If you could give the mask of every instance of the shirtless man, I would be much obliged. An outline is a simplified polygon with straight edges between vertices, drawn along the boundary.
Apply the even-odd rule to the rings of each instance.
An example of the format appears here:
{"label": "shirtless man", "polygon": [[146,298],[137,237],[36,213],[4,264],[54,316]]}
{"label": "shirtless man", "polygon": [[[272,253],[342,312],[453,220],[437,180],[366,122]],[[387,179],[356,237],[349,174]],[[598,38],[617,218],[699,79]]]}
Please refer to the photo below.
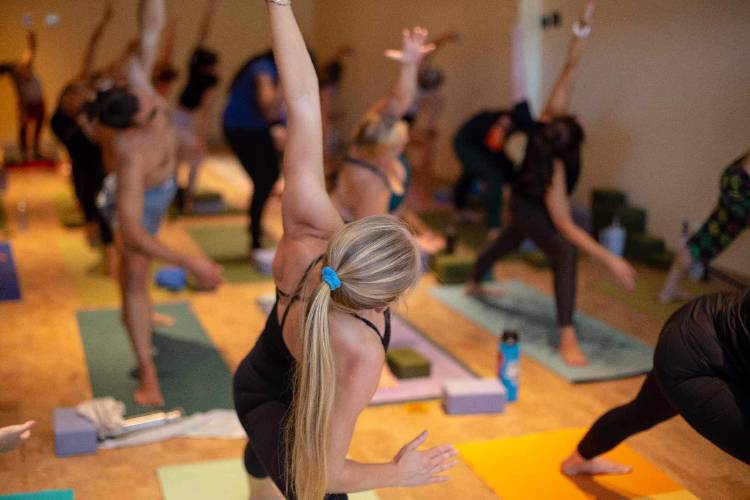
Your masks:
{"label": "shirtless man", "polygon": [[[33,65],[37,51],[37,41],[35,32],[27,25],[27,48],[18,62],[0,64],[0,75],[9,74],[13,82],[16,91],[18,103],[19,139],[19,148],[22,155],[22,161],[41,158],[39,143],[41,130],[44,123],[46,114],[41,85],[33,70]],[[28,146],[28,130],[33,122],[33,157],[29,155]]]}
{"label": "shirtless man", "polygon": [[155,236],[176,191],[175,175],[177,152],[177,141],[169,116],[167,104],[152,85],[151,76],[160,34],[164,24],[164,0],[140,0],[140,36],[137,50],[132,51],[126,66],[127,87],[114,87],[98,95],[91,112],[97,137],[102,147],[105,165],[110,173],[100,197],[100,207],[113,223],[121,256],[120,277],[122,300],[122,316],[138,361],[139,385],[133,396],[137,404],[145,406],[163,406],[164,401],[152,355],[152,332],[151,301],[148,291],[150,259],[158,259],[183,267],[193,274],[200,288],[213,289],[221,283],[221,268],[208,258],[190,256],[174,251],[160,242]]}

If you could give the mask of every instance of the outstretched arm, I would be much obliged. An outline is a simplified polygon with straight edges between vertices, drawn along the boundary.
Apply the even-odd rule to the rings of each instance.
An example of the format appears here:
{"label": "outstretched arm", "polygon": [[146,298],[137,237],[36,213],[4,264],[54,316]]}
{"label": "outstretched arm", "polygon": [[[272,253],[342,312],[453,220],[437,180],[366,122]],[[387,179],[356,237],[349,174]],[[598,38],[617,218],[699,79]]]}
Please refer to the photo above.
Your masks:
{"label": "outstretched arm", "polygon": [[596,6],[595,0],[588,0],[583,14],[574,27],[574,33],[570,44],[566,61],[561,74],[554,86],[541,117],[541,121],[547,121],[554,117],[567,113],[570,105],[575,76],[585,39],[588,35]]}
{"label": "outstretched arm", "polygon": [[274,54],[287,107],[287,136],[283,164],[285,187],[282,199],[282,216],[284,237],[310,236],[326,240],[342,225],[341,219],[331,202],[325,187],[321,115],[317,76],[308,51],[290,5],[266,0],[270,18]]}
{"label": "outstretched arm", "polygon": [[37,41],[36,32],[32,29],[27,30],[27,46],[22,56],[21,61],[21,65],[30,67],[32,66],[37,53]]}
{"label": "outstretched arm", "polygon": [[219,4],[219,0],[207,0],[199,31],[196,47],[202,46],[210,33],[210,29],[214,14]]}
{"label": "outstretched arm", "polygon": [[79,78],[85,78],[89,76],[92,68],[96,50],[105,28],[111,20],[113,13],[112,3],[111,0],[107,2],[102,20],[99,23],[92,34],[87,47],[82,66]]}
{"label": "outstretched arm", "polygon": [[401,63],[401,68],[399,77],[387,96],[376,104],[371,111],[379,112],[385,115],[400,118],[406,113],[413,103],[416,92],[418,72],[421,61],[424,57],[435,49],[434,44],[426,44],[428,30],[416,26],[413,30],[403,30],[403,50],[388,50],[384,53],[387,57]]}
{"label": "outstretched arm", "polygon": [[164,27],[165,23],[165,9],[164,0],[141,0],[139,7],[139,39],[140,59],[144,70],[147,75],[151,75],[156,60],[159,43],[160,34]]}

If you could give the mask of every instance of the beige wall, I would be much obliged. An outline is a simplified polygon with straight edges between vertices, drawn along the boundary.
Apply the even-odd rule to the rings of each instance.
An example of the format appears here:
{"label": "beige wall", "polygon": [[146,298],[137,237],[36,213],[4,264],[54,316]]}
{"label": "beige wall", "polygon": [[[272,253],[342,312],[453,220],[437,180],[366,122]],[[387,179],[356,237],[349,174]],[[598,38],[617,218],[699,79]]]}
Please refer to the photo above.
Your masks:
{"label": "beige wall", "polygon": [[422,25],[435,34],[450,30],[459,30],[464,37],[462,45],[449,45],[434,59],[446,72],[446,107],[441,119],[437,163],[440,176],[451,179],[457,172],[457,165],[451,147],[452,134],[461,123],[481,108],[509,105],[508,71],[505,62],[509,59],[510,28],[515,17],[515,2],[508,0],[474,0],[467,2],[439,0],[319,0],[317,14],[317,37],[323,54],[329,54],[340,44],[346,42],[354,45],[356,52],[342,86],[342,108],[344,112],[344,131],[347,135],[370,104],[385,94],[397,75],[398,65],[383,58],[383,49],[399,47],[401,28]]}
{"label": "beige wall", "polygon": [[[750,62],[746,35],[750,32],[750,3],[745,0],[660,0],[656,2],[637,0],[600,0],[594,30],[584,54],[572,109],[582,117],[588,136],[583,177],[576,196],[586,200],[592,186],[614,186],[625,190],[633,202],[647,209],[649,230],[674,244],[678,239],[681,219],[702,222],[717,201],[719,175],[732,160],[750,148]],[[544,0],[544,10],[561,9],[565,28],[544,31],[542,37],[543,96],[547,94],[557,76],[567,45],[570,24],[580,12],[584,0]],[[750,276],[750,234],[746,234],[716,263]]]}
{"label": "beige wall", "polygon": [[[36,69],[43,84],[48,108],[52,110],[62,86],[78,72],[88,38],[101,17],[104,1],[98,0],[0,0],[0,61],[18,58],[26,44],[20,17],[25,13],[31,13],[38,28],[39,51]],[[268,25],[263,2],[259,0],[222,0],[218,9],[211,34],[206,44],[218,50],[221,58],[220,67],[222,82],[225,86],[247,57],[269,46]],[[175,63],[185,77],[187,60],[194,44],[205,0],[167,0],[168,13],[177,19]],[[136,33],[136,0],[114,0],[115,18],[103,37],[97,62],[105,65]],[[0,81],[0,143],[14,142],[16,134],[16,119],[15,98],[8,79],[3,77]],[[314,0],[295,0],[295,8],[303,30],[309,36],[314,35]],[[60,13],[61,23],[57,28],[49,29],[40,22],[48,11]],[[218,115],[225,92],[221,91],[215,107],[214,134],[218,134]],[[175,99],[182,85],[182,78],[175,86]]]}

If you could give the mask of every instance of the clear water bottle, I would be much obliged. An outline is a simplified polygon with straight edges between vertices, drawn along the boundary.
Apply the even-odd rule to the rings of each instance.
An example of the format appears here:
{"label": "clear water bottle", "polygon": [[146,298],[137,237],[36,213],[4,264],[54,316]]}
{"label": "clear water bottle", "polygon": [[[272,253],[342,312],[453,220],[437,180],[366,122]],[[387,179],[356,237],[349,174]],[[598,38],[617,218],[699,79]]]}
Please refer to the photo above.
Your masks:
{"label": "clear water bottle", "polygon": [[510,330],[504,330],[500,339],[498,352],[499,358],[498,376],[501,382],[505,386],[508,397],[508,401],[516,401],[518,396],[520,364],[520,351],[519,336],[518,332]]}
{"label": "clear water bottle", "polygon": [[27,206],[26,201],[22,200],[17,203],[16,208],[16,223],[18,231],[23,232],[28,228],[28,219]]}

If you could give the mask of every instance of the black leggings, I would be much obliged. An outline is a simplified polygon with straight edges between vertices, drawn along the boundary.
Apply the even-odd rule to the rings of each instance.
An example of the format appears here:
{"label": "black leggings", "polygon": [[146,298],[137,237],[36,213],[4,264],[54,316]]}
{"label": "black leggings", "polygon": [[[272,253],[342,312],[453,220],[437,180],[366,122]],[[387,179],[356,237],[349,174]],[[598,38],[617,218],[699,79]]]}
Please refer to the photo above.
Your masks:
{"label": "black leggings", "polygon": [[224,133],[229,145],[252,180],[253,184],[253,190],[249,205],[248,212],[250,220],[248,229],[250,233],[252,249],[261,248],[262,223],[262,216],[265,205],[279,176],[279,155],[275,148],[269,130],[231,129],[225,128]]}
{"label": "black leggings", "polygon": [[514,195],[511,204],[511,222],[491,244],[482,252],[473,268],[473,280],[479,284],[495,262],[518,248],[526,237],[530,238],[545,254],[550,261],[554,272],[554,283],[558,324],[562,327],[571,325],[575,306],[577,263],[577,249],[557,231],[545,208]]}
{"label": "black leggings", "polygon": [[750,465],[750,387],[741,381],[718,340],[712,321],[695,321],[692,307],[689,303],[675,313],[663,328],[655,353],[653,371],[648,374],[644,383],[634,400],[606,413],[596,421],[579,444],[578,451],[586,459],[591,459],[612,449],[627,438],[665,421],[679,414],[699,433],[727,453]]}

